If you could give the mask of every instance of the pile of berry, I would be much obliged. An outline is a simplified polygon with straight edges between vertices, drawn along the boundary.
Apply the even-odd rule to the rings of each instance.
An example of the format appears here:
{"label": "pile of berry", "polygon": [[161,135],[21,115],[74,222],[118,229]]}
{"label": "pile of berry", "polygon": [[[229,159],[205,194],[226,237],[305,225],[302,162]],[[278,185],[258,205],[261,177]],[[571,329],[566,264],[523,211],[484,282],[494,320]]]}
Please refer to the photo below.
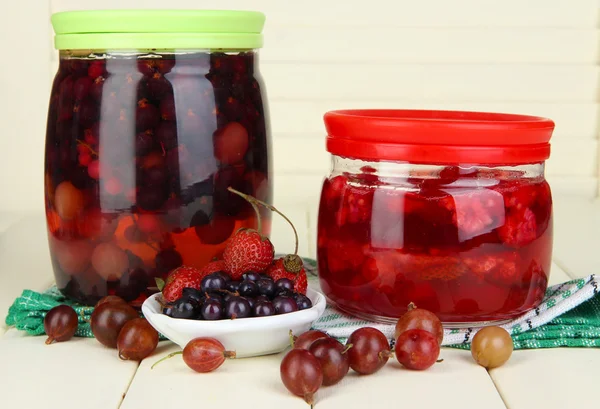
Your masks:
{"label": "pile of berry", "polygon": [[[155,350],[159,341],[159,334],[145,318],[140,318],[139,313],[135,310],[123,299],[117,296],[111,295],[103,298],[95,305],[90,321],[90,328],[97,341],[107,347],[117,349],[119,358],[123,360],[131,360],[140,361],[152,354]],[[62,342],[70,340],[76,334],[79,319],[75,310],[70,305],[60,305],[51,309],[44,318],[44,329],[48,337],[46,341],[48,345],[54,342]]]}
{"label": "pile of berry", "polygon": [[181,297],[163,307],[163,314],[173,318],[204,320],[217,320],[225,318],[231,319],[268,316],[293,312],[313,307],[312,302],[307,296],[299,292],[294,292],[294,282],[286,277],[275,281],[268,275],[249,271],[242,275],[242,280],[232,280],[228,274],[222,271],[218,271],[205,276],[202,280],[199,289],[192,287],[183,288]]}
{"label": "pile of berry", "polygon": [[[344,345],[324,332],[313,330],[303,333],[292,341],[293,349],[286,354],[280,365],[280,375],[283,383],[290,392],[302,398],[312,406],[314,402],[314,394],[323,386],[335,385],[342,380],[351,368],[360,375],[370,375],[382,369],[393,354],[403,367],[413,370],[426,370],[439,361],[440,347],[443,337],[443,326],[438,317],[430,311],[420,308],[411,303],[406,313],[396,322],[393,349],[383,332],[371,327],[363,327],[353,332]],[[479,331],[473,339],[471,347],[472,356],[478,364],[489,369],[503,365],[511,356],[513,349],[512,339],[506,330],[499,327],[488,327]]]}
{"label": "pile of berry", "polygon": [[[255,198],[229,188],[230,191],[241,196],[255,208],[259,225],[257,229],[240,229],[227,241],[222,260],[213,261],[200,270],[193,267],[185,266],[177,268],[170,273],[165,283],[157,280],[158,285],[162,292],[163,313],[171,318],[205,320],[233,319],[268,316],[293,312],[313,307],[312,302],[306,295],[307,285],[307,278],[301,258],[297,254],[297,235],[293,224],[275,208]],[[270,240],[260,233],[260,214],[257,209],[258,204],[280,214],[290,223],[296,235],[296,249],[294,253],[274,260],[274,247]]]}

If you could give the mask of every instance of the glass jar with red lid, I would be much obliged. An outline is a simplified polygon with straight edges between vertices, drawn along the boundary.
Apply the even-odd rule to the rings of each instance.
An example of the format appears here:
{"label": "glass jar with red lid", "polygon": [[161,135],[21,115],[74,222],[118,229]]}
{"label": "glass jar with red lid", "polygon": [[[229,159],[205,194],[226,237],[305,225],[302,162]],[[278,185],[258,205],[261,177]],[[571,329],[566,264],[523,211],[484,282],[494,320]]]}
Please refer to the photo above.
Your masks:
{"label": "glass jar with red lid", "polygon": [[329,111],[324,118],[327,131],[327,149],[332,155],[332,171],[323,184],[319,211],[317,254],[321,286],[329,301],[342,310],[357,316],[383,322],[392,322],[405,312],[411,302],[438,315],[442,321],[459,325],[501,321],[513,318],[539,305],[547,287],[552,251],[552,201],[550,188],[544,176],[545,161],[550,155],[549,140],[554,128],[552,120],[532,116],[468,112],[400,110]]}
{"label": "glass jar with red lid", "polygon": [[[52,17],[56,48],[60,51],[58,71],[52,87],[47,126],[45,161],[45,202],[51,258],[58,287],[67,297],[90,305],[106,294],[116,294],[133,303],[139,303],[155,289],[155,277],[164,278],[169,271],[183,264],[201,267],[223,251],[226,240],[240,227],[256,227],[256,218],[252,209],[244,200],[228,191],[229,186],[270,203],[272,192],[269,124],[263,81],[259,71],[257,49],[262,46],[262,30],[265,18],[262,13],[238,11],[166,10],[121,10],[59,13]],[[269,235],[271,215],[264,213],[263,233]]]}

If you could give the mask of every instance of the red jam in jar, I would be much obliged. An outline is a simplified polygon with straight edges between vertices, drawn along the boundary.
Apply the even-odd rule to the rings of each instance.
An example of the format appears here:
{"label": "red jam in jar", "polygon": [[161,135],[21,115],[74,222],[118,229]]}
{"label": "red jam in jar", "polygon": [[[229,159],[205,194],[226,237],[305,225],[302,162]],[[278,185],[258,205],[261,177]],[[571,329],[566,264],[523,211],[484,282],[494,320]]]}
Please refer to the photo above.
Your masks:
{"label": "red jam in jar", "polygon": [[321,286],[330,302],[349,314],[384,322],[394,320],[404,312],[410,302],[434,312],[446,323],[478,323],[511,319],[539,305],[547,287],[552,251],[552,202],[550,188],[544,177],[544,162],[549,156],[549,140],[555,124],[550,120],[530,116],[442,111],[334,111],[325,115],[328,134],[327,148],[333,155],[333,169],[323,186],[319,211],[317,252]]}
{"label": "red jam in jar", "polygon": [[[261,47],[264,17],[261,13],[226,11],[147,11],[104,11],[59,13],[53,17],[60,59],[50,98],[45,151],[45,201],[50,253],[57,286],[64,295],[79,302],[92,305],[107,294],[116,294],[132,304],[139,304],[156,289],[155,278],[165,278],[171,270],[183,264],[201,268],[223,252],[227,239],[242,227],[256,227],[257,221],[253,208],[245,201],[227,190],[229,186],[268,202],[272,200],[269,122],[262,78],[259,71],[257,49]],[[263,234],[270,233],[270,214],[264,212]]]}

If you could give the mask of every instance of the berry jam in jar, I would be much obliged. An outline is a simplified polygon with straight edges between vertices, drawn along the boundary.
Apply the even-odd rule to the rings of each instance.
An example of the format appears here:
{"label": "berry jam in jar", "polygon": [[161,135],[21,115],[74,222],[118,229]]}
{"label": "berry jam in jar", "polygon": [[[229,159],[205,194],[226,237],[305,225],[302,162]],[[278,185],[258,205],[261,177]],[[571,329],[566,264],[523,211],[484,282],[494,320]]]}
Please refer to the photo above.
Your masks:
{"label": "berry jam in jar", "polygon": [[529,116],[483,113],[440,111],[367,110],[363,111],[334,111],[326,114],[327,148],[333,156],[331,173],[323,185],[319,212],[317,253],[321,286],[329,301],[340,309],[353,315],[382,322],[392,322],[405,312],[410,302],[436,313],[443,322],[451,325],[480,324],[511,319],[539,305],[547,287],[552,251],[552,200],[549,186],[544,177],[544,162],[550,154],[549,140],[555,125],[551,120]]}
{"label": "berry jam in jar", "polygon": [[[134,304],[139,304],[156,289],[155,278],[165,278],[169,271],[183,264],[200,268],[222,253],[227,239],[240,227],[255,227],[257,221],[252,206],[227,190],[229,186],[270,203],[272,192],[269,123],[262,78],[258,70],[257,49],[261,46],[264,15],[255,12],[215,11],[105,11],[60,13],[53,16],[57,47],[60,51],[59,65],[52,89],[47,126],[45,161],[45,204],[51,258],[58,288],[68,297],[85,304],[93,304],[104,295],[115,294]],[[270,214],[264,212],[263,233],[269,235]]]}

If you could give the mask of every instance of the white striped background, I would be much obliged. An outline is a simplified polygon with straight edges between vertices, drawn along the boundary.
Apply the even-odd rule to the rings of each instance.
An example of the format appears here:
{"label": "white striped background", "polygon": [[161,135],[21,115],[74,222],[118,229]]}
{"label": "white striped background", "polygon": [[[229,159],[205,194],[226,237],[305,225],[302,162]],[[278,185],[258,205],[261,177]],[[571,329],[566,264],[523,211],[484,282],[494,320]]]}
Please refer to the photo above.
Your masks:
{"label": "white striped background", "polygon": [[323,112],[333,109],[367,107],[460,109],[523,113],[551,117],[557,124],[547,173],[555,194],[594,199],[598,193],[598,172],[599,0],[421,0],[306,0],[299,2],[268,0],[218,0],[105,0],[101,2],[76,0],[28,0],[0,4],[0,45],[12,63],[0,66],[0,117],[6,133],[0,133],[3,148],[0,162],[1,210],[32,210],[41,208],[43,142],[49,85],[56,68],[57,53],[52,48],[49,15],[58,11],[101,8],[198,8],[255,9],[266,13],[265,46],[261,53],[261,68],[267,84],[273,129],[276,202],[305,202],[314,212],[322,178],[329,169],[329,156],[324,149]]}

